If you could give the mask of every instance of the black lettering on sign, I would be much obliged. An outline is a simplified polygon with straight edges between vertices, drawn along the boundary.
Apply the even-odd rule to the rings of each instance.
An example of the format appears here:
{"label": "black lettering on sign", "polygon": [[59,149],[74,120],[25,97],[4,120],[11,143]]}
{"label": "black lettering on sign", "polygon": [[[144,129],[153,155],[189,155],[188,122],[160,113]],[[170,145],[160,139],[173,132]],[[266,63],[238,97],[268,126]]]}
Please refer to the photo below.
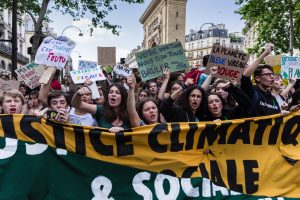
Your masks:
{"label": "black lettering on sign", "polygon": [[[116,137],[117,151],[117,155],[120,156],[134,155],[133,144],[127,144],[125,143],[132,142],[132,135],[127,135],[125,136],[123,132],[118,132],[117,134],[116,132]],[[132,130],[127,130],[130,131]]]}
{"label": "black lettering on sign", "polygon": [[[294,116],[286,122],[283,130],[281,139],[283,143],[283,144],[287,145],[289,144],[293,144],[295,147],[298,143],[298,141],[296,139],[299,133],[300,129],[300,116]],[[296,129],[295,127],[296,125]]]}
{"label": "black lettering on sign", "polygon": [[200,165],[199,166],[202,177],[205,178],[210,179],[209,176],[208,172],[204,163],[200,163]]}
{"label": "black lettering on sign", "polygon": [[175,152],[182,151],[183,150],[183,146],[184,144],[179,142],[180,127],[178,123],[172,123],[171,126],[172,131],[171,132],[171,146],[170,150],[171,152]]}
{"label": "black lettering on sign", "polygon": [[154,126],[154,127],[151,131],[148,136],[148,143],[152,150],[158,153],[163,153],[167,151],[167,145],[163,145],[158,142],[158,135],[162,133],[163,132],[168,130],[167,124],[163,123],[162,123]]}
{"label": "black lettering on sign", "polygon": [[265,132],[266,127],[272,125],[272,119],[262,119],[264,120],[260,120],[256,122],[254,122],[258,124],[258,128],[257,128],[255,133],[254,138],[253,144],[256,145],[262,145],[262,142],[263,136]]}
{"label": "black lettering on sign", "polygon": [[211,170],[211,178],[212,182],[219,186],[226,187],[221,175],[221,173],[217,163],[218,162],[214,160],[210,160]]}
{"label": "black lettering on sign", "polygon": [[237,169],[235,160],[226,160],[227,166],[227,172],[228,182],[230,189],[235,191],[237,192],[241,192],[241,193],[243,192],[243,188],[241,184],[237,184]]}
{"label": "black lettering on sign", "polygon": [[171,176],[176,177],[176,173],[174,171],[167,169],[163,170],[159,173],[162,174],[168,175]]}
{"label": "black lettering on sign", "polygon": [[246,120],[245,122],[240,124],[236,127],[234,129],[229,137],[228,142],[228,144],[236,144],[238,139],[241,139],[244,145],[245,144],[250,144],[250,123],[253,121],[251,120]]}
{"label": "black lettering on sign", "polygon": [[182,178],[191,178],[193,173],[197,171],[198,167],[196,166],[193,166],[186,168],[183,173],[182,176]]}
{"label": "black lettering on sign", "polygon": [[194,143],[194,139],[195,133],[198,129],[198,127],[196,123],[189,123],[189,131],[187,132],[186,139],[186,143],[185,150],[189,150],[193,148]]}
{"label": "black lettering on sign", "polygon": [[258,191],[258,185],[254,182],[259,180],[259,173],[253,171],[254,168],[258,168],[258,164],[256,160],[244,160],[243,162],[244,164],[245,180],[246,194],[252,194]]}
{"label": "black lettering on sign", "polygon": [[277,144],[278,137],[280,128],[282,123],[283,123],[283,117],[281,116],[277,118],[275,118],[275,123],[272,128],[270,132],[268,144],[270,145],[273,144]]}
{"label": "black lettering on sign", "polygon": [[63,125],[57,123],[53,121],[51,121],[47,119],[46,122],[46,124],[51,125],[53,129],[53,131],[55,146],[57,148],[66,149],[65,139],[64,134],[64,129]]}
{"label": "black lettering on sign", "polygon": [[197,149],[203,149],[204,147],[206,137],[209,145],[215,144],[214,143],[217,139],[219,136],[218,144],[226,144],[226,135],[229,127],[232,123],[230,122],[226,122],[228,123],[222,123],[218,129],[216,124],[206,124],[204,129],[201,133],[199,139]]}
{"label": "black lettering on sign", "polygon": [[0,116],[2,127],[4,132],[4,136],[7,137],[17,139],[17,137],[14,126],[13,121],[13,115],[2,115]]}
{"label": "black lettering on sign", "polygon": [[86,155],[86,151],[85,140],[84,128],[83,127],[75,126],[73,128],[75,136],[75,143],[76,153],[82,155]]}
{"label": "black lettering on sign", "polygon": [[32,127],[32,123],[37,122],[37,123],[41,123],[41,118],[36,118],[38,117],[28,115],[24,115],[21,119],[20,124],[20,128],[23,133],[27,136],[35,141],[36,143],[47,144],[47,142],[45,138],[42,134],[41,132],[40,132],[36,129]]}
{"label": "black lettering on sign", "polygon": [[101,138],[102,130],[98,129],[91,129],[89,133],[90,139],[90,141],[92,145],[95,150],[96,151],[102,155],[108,156],[112,156],[113,154],[113,145],[105,145],[101,140]]}

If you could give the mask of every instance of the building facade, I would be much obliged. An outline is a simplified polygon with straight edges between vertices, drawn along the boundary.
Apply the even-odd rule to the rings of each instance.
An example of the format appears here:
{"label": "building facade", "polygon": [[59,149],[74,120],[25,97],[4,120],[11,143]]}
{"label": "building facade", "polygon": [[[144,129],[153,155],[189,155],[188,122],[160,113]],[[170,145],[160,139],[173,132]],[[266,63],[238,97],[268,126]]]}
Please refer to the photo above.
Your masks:
{"label": "building facade", "polygon": [[229,46],[230,44],[230,39],[228,35],[228,30],[226,29],[224,24],[220,24],[215,26],[217,27],[216,29],[214,26],[210,27],[206,30],[200,30],[198,31],[194,30],[190,30],[189,34],[185,36],[185,45],[186,55],[188,59],[190,66],[201,65],[202,65],[203,57],[210,54],[214,43],[220,43],[220,45],[225,46]]}
{"label": "building facade", "polygon": [[142,25],[143,23],[144,35],[144,39],[142,45],[143,49],[146,49],[158,46],[159,45],[177,41],[180,41],[183,47],[185,42],[185,32],[186,6],[187,0],[152,0],[151,2],[139,20]]}
{"label": "building facade", "polygon": [[[21,23],[18,23],[17,30],[18,33],[17,36],[18,51],[17,56],[17,68],[21,67],[25,65],[29,62],[29,58],[26,55],[26,45],[25,34],[24,17],[19,16],[18,18],[21,20]],[[13,43],[9,42],[0,41],[0,73],[3,73],[9,76],[11,76],[12,67],[11,60],[12,48],[12,44]],[[12,38],[12,12],[9,10],[5,9],[1,11],[0,12],[0,19],[1,27],[3,24],[3,32],[0,33],[1,35],[1,39],[7,40],[11,40]]]}
{"label": "building facade", "polygon": [[138,48],[132,50],[128,55],[126,59],[126,64],[128,64],[128,67],[131,68],[138,68],[138,65],[136,61],[135,53],[139,52],[143,50],[141,46],[136,47]]}
{"label": "building facade", "polygon": [[[28,47],[31,47],[32,45],[30,41],[31,38],[34,34],[34,24],[32,19],[27,13],[24,17],[25,31],[25,37],[26,49],[26,53],[27,57],[31,58],[30,51],[29,52]],[[51,36],[56,37],[57,35],[58,34],[54,33],[54,29],[49,27],[49,25],[46,21],[45,23],[44,21],[42,29],[42,33],[46,36]]]}
{"label": "building facade", "polygon": [[[249,26],[247,33],[246,31],[245,33],[244,46],[245,52],[246,50],[246,53],[248,48],[252,48],[255,44],[257,40],[257,34],[255,30],[256,30],[257,24],[256,24],[252,26],[247,25]],[[249,63],[253,63],[256,59],[257,58],[257,54],[251,54],[249,58]]]}

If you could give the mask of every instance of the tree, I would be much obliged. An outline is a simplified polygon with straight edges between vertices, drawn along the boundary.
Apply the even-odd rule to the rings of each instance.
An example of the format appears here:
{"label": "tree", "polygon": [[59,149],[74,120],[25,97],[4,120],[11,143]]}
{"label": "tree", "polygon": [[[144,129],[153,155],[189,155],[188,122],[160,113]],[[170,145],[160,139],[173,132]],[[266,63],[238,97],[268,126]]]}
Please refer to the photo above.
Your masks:
{"label": "tree", "polygon": [[255,26],[255,30],[257,34],[257,41],[254,47],[248,50],[249,53],[258,53],[261,47],[267,42],[272,42],[275,46],[275,53],[286,53],[289,51],[290,29],[290,21],[289,23],[290,16],[289,11],[291,12],[293,20],[294,29],[293,33],[294,44],[294,48],[299,49],[300,45],[300,1],[296,0],[235,0],[235,3],[241,7],[235,12],[239,13],[246,22],[246,26],[244,32],[248,31],[250,27]]}
{"label": "tree", "polygon": [[[48,16],[51,10],[56,10],[62,13],[63,15],[68,14],[72,16],[74,20],[78,20],[83,17],[92,15],[91,20],[92,22],[91,33],[94,27],[105,28],[111,30],[113,34],[118,34],[121,26],[112,24],[108,22],[105,18],[109,13],[117,8],[116,3],[118,0],[19,0],[18,3],[18,14],[22,15],[26,13],[32,18],[34,25],[34,30],[35,34],[33,36],[32,50],[31,59],[34,60],[36,52],[38,48],[41,37],[40,36],[42,28],[43,21],[50,21]],[[12,9],[12,1],[0,0],[0,8],[5,9]],[[119,0],[124,2],[131,3],[143,3],[145,0]],[[51,2],[54,6],[49,6]]]}

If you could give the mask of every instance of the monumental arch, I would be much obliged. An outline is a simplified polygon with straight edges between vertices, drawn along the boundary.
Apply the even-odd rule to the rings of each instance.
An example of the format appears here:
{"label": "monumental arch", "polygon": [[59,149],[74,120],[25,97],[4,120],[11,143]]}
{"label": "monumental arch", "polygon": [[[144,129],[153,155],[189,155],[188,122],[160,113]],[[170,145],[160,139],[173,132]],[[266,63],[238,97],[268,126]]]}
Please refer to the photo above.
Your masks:
{"label": "monumental arch", "polygon": [[186,10],[186,6],[187,0],[152,0],[151,2],[139,20],[142,25],[143,23],[144,35],[143,45],[144,49],[146,49],[154,47],[159,45],[177,41],[180,41],[184,49],[185,43],[185,28]]}

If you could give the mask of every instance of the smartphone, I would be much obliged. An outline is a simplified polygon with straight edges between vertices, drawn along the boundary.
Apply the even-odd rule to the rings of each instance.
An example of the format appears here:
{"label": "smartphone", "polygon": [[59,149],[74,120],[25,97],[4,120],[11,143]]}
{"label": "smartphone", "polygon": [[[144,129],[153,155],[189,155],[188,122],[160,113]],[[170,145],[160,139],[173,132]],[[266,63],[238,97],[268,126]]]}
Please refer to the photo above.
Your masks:
{"label": "smartphone", "polygon": [[47,118],[50,119],[55,119],[55,118],[58,114],[58,112],[53,110],[48,110],[47,113]]}

